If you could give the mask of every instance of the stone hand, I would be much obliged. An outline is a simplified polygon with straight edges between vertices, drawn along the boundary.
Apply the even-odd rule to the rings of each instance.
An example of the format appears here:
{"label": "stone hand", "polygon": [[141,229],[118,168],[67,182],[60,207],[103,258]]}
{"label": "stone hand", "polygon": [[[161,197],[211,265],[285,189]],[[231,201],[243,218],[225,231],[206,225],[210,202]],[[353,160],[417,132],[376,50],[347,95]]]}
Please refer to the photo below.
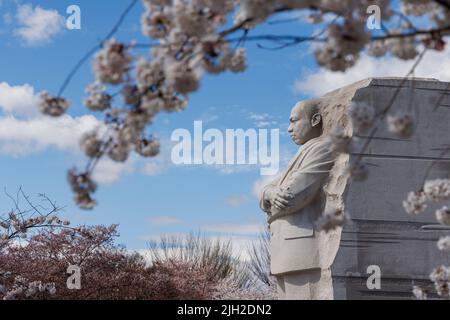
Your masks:
{"label": "stone hand", "polygon": [[292,199],[295,197],[287,190],[278,190],[272,199],[271,203],[273,207],[279,210],[282,210],[292,205]]}
{"label": "stone hand", "polygon": [[263,194],[263,201],[270,204],[272,203],[272,201],[274,198],[278,189],[276,186],[271,185],[267,187],[266,188]]}

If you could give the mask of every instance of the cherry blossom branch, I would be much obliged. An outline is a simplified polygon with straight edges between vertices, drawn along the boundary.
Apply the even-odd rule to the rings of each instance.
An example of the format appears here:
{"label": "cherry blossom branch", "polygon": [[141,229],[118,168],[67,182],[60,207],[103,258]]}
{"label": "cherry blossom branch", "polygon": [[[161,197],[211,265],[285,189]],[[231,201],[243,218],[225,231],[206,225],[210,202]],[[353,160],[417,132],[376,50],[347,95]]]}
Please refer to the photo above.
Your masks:
{"label": "cherry blossom branch", "polygon": [[[223,0],[181,1],[143,0],[145,11],[141,18],[142,34],[155,41],[148,44],[131,45],[111,39],[138,0],[134,0],[122,14],[112,30],[102,42],[82,57],[65,80],[57,98],[44,93],[41,97],[41,111],[52,116],[62,115],[69,106],[68,101],[60,96],[80,67],[98,49],[100,49],[93,62],[93,70],[95,74],[95,84],[88,87],[89,96],[85,100],[86,107],[93,111],[103,112],[108,132],[102,136],[97,132],[86,133],[79,144],[89,160],[84,171],[71,170],[68,175],[69,182],[75,195],[76,204],[85,209],[91,209],[97,202],[90,196],[96,191],[97,185],[92,179],[92,172],[101,158],[107,156],[115,162],[125,162],[133,151],[144,157],[155,157],[159,151],[159,142],[153,135],[149,137],[146,131],[157,113],[164,111],[171,112],[183,110],[187,104],[190,94],[199,88],[202,75],[206,73],[216,74],[228,71],[238,73],[246,70],[246,51],[241,46],[247,41],[267,41],[276,43],[279,50],[305,41],[319,43],[314,53],[318,64],[332,71],[344,71],[356,64],[360,54],[370,44],[369,54],[374,46],[377,56],[383,56],[388,50],[401,59],[414,59],[417,55],[415,36],[426,35],[425,47],[441,51],[446,44],[442,39],[450,26],[411,32],[404,27],[399,33],[392,33],[382,24],[385,34],[375,36],[366,29],[366,8],[355,3],[349,6],[327,1],[316,1],[317,5],[309,6],[296,2],[287,7],[285,1],[263,2],[252,0],[238,2]],[[322,31],[313,36],[249,34],[254,28],[276,14],[308,9],[317,11],[317,15],[334,14],[334,19],[326,24]],[[131,53],[131,49],[151,47],[149,57],[136,59]],[[112,105],[119,92],[125,104],[119,108]],[[226,28],[229,15],[234,15],[234,24]],[[382,7],[383,14],[389,14],[389,5]],[[114,86],[114,95],[107,91]],[[437,24],[441,25],[442,21],[435,17]],[[239,37],[233,35],[243,32]]]}
{"label": "cherry blossom branch", "polygon": [[445,31],[450,31],[450,25],[447,25],[447,26],[439,28],[431,29],[419,29],[415,30],[412,32],[393,34],[392,33],[387,35],[379,36],[374,36],[370,39],[375,40],[380,40],[395,39],[408,38],[417,36],[422,35],[428,35],[432,36],[438,34],[438,35],[442,35],[442,37],[446,37],[450,36],[450,34],[445,34]]}
{"label": "cherry blossom branch", "polygon": [[[104,43],[114,35],[128,14],[133,8],[139,0],[132,0],[128,7],[123,12],[116,23],[108,34],[103,39],[99,44],[95,46],[86,53],[82,57],[75,65],[66,78],[58,91],[58,96],[62,95],[72,79],[78,71],[90,57],[102,47]],[[290,46],[307,41],[316,42],[325,42],[328,38],[317,38],[324,33],[321,32],[320,35],[312,36],[276,35],[270,35],[246,36],[246,41],[259,41],[263,40],[276,42],[281,41],[291,41],[282,46]],[[372,41],[379,40],[383,40],[396,38],[413,37],[419,35],[428,35],[439,34],[450,29],[450,25],[442,28],[427,30],[416,30],[411,33],[390,34],[382,36],[375,36],[371,38]],[[254,21],[254,19],[250,18],[219,33],[222,38],[243,29],[246,33],[249,30],[244,26]],[[284,7],[276,10],[273,14],[296,10],[295,8]],[[146,48],[155,46],[157,44],[138,44],[134,47]],[[310,9],[315,10],[322,10],[325,12],[333,12],[316,6],[311,6]],[[448,8],[450,5],[444,0],[438,1],[437,2]],[[233,38],[225,40],[232,42],[241,41],[241,38]],[[397,12],[402,18],[407,19],[407,17],[401,13]],[[414,26],[413,25],[408,18],[410,26]],[[337,17],[342,16],[338,14]]]}
{"label": "cherry blossom branch", "polygon": [[400,12],[395,10],[391,10],[394,14],[398,16],[399,18],[407,23],[408,27],[413,28],[411,29],[417,30],[417,29],[410,19],[404,14]]}
{"label": "cherry blossom branch", "polygon": [[82,57],[75,65],[69,73],[58,91],[57,97],[62,95],[72,79],[78,71],[90,57],[102,47],[106,41],[112,37],[118,30],[124,21],[126,17],[138,2],[140,0],[132,0],[128,6],[122,13],[118,20],[112,28],[99,44],[98,44],[91,49],[85,54]]}
{"label": "cherry blossom branch", "polygon": [[[12,197],[5,189],[4,191],[7,197],[10,198],[14,205],[14,209],[4,216],[0,216],[0,250],[11,240],[18,238],[26,238],[27,233],[32,229],[58,228],[63,229],[74,229],[69,226],[70,222],[61,220],[57,217],[57,213],[61,211],[64,207],[59,207],[44,194],[39,194],[40,198],[47,203],[49,203],[51,207],[47,209],[42,206],[40,210],[38,206],[31,201],[29,196],[26,195],[21,186],[16,194],[16,198]],[[22,209],[19,202],[22,197],[28,205],[30,209]],[[45,208],[46,212],[42,212]]]}
{"label": "cherry blossom branch", "polygon": [[[266,35],[247,36],[245,41],[261,41],[263,40],[275,42],[282,41],[290,41],[291,44],[296,44],[301,43],[306,41],[317,42],[326,42],[329,38],[319,38],[316,36],[307,36],[285,35],[280,35],[264,34]],[[401,33],[395,34],[391,33],[386,35],[379,36],[375,36],[371,37],[371,41],[377,41],[391,39],[397,39],[414,37],[420,35],[429,35],[440,34],[446,31],[450,31],[450,25],[441,28],[422,30],[416,30],[412,32]],[[230,38],[225,40],[230,42],[234,42],[239,41],[240,38]],[[450,34],[444,34],[443,37],[448,37]]]}

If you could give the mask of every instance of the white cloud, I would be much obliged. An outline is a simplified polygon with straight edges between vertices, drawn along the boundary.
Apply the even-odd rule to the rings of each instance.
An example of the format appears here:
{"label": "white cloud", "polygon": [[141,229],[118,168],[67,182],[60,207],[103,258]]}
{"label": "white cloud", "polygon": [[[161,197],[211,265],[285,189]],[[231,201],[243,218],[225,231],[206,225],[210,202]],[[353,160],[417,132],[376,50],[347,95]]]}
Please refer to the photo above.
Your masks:
{"label": "white cloud", "polygon": [[[253,245],[259,243],[259,238],[254,236],[226,235],[214,236],[210,236],[204,235],[204,237],[215,243],[218,241],[222,243],[226,243],[230,242],[232,246],[232,255],[242,261],[249,261],[251,258],[250,251]],[[149,235],[145,236],[139,238],[142,240],[157,243],[161,240],[161,235]],[[146,259],[150,264],[152,256],[148,249],[135,250],[141,253]],[[164,234],[163,236],[173,237],[180,238],[184,238],[190,234],[188,233],[175,233],[171,234]],[[180,253],[180,248],[170,248],[169,256],[173,257]],[[158,251],[162,254],[162,249]]]}
{"label": "white cloud", "polygon": [[36,115],[38,112],[37,105],[38,101],[38,97],[35,93],[34,88],[28,84],[21,85],[17,86],[12,86],[5,82],[0,82],[0,107],[4,112],[8,114],[23,115]]}
{"label": "white cloud", "polygon": [[263,225],[260,223],[249,223],[245,224],[216,224],[204,225],[199,228],[204,231],[217,233],[229,235],[257,235],[261,233],[264,229]]}
{"label": "white cloud", "polygon": [[113,183],[120,179],[124,174],[128,174],[134,172],[134,159],[130,158],[124,163],[116,162],[108,158],[102,158],[97,165],[93,173],[93,179],[97,182],[101,184],[108,185]]}
{"label": "white cloud", "polygon": [[249,119],[253,120],[260,121],[270,118],[270,115],[266,113],[260,114],[252,112],[250,112]]}
{"label": "white cloud", "polygon": [[161,226],[162,225],[169,225],[182,224],[183,222],[184,221],[179,218],[171,216],[154,216],[156,217],[152,217],[148,218],[148,221],[153,225]]}
{"label": "white cloud", "polygon": [[35,46],[47,43],[50,41],[64,29],[64,18],[55,10],[46,10],[37,5],[34,9],[29,3],[24,5],[19,5],[16,17],[18,22],[22,27],[15,29],[15,34],[21,38],[27,46]]}
{"label": "white cloud", "polygon": [[93,116],[89,115],[78,117],[73,117],[65,115],[56,119],[44,116],[28,119],[18,119],[11,115],[0,118],[0,153],[16,156],[26,155],[42,151],[50,147],[56,148],[60,150],[67,150],[74,151],[78,150],[79,139],[83,133],[96,129],[100,124],[99,120]]}
{"label": "white cloud", "polygon": [[[79,141],[82,135],[89,131],[104,127],[104,124],[92,115],[88,115],[77,117],[66,115],[57,118],[53,118],[40,114],[37,106],[38,98],[33,87],[28,84],[17,86],[12,86],[2,81],[0,85],[0,108],[4,114],[0,119],[0,154],[12,156],[24,156],[44,151],[49,148],[55,148],[59,150],[72,152],[75,156],[80,156]],[[94,171],[93,177],[96,182],[103,184],[110,184],[120,179],[123,175],[134,171],[135,158],[131,157],[124,163],[118,163],[106,158],[100,160]]]}
{"label": "white cloud", "polygon": [[169,165],[159,160],[150,160],[144,164],[141,170],[143,174],[150,176],[155,176],[159,175],[163,173],[168,169]]}
{"label": "white cloud", "polygon": [[154,234],[141,236],[140,235],[139,240],[147,241],[153,243],[160,243],[162,239],[163,238],[169,240],[173,238],[177,239],[185,239],[191,233],[179,232],[173,232],[175,233],[170,233]]}
{"label": "white cloud", "polygon": [[[81,154],[79,148],[79,140],[84,133],[101,128],[104,124],[92,115],[87,115],[79,117],[74,117],[67,115],[57,118],[52,118],[44,116],[40,116],[29,119],[18,119],[11,115],[0,118],[0,154],[12,156],[25,156],[41,152],[51,148],[55,148],[62,151],[68,151],[78,158]],[[118,163],[106,158],[100,160],[95,169],[93,175],[93,179],[97,182],[103,184],[111,184],[119,179],[124,175],[134,171],[135,160],[132,156],[129,160],[124,163]]]}
{"label": "white cloud", "polygon": [[[304,72],[300,79],[295,82],[294,87],[295,92],[313,96],[319,96],[336,89],[370,77],[402,77],[406,75],[414,63],[412,60],[408,61],[401,60],[390,57],[376,58],[363,54],[361,58],[354,67],[348,70],[344,73],[340,72],[332,72],[328,70],[322,69],[315,71],[308,70]],[[450,46],[446,50],[442,52],[431,51],[427,52],[417,69],[416,69],[415,77],[434,78],[443,81],[450,81]]]}
{"label": "white cloud", "polygon": [[171,160],[171,154],[173,143],[168,139],[160,139],[161,144],[160,153],[156,157],[152,158],[145,159],[143,164],[140,170],[144,175],[153,176],[157,176],[162,174],[168,170],[173,164]]}
{"label": "white cloud", "polygon": [[259,128],[267,127],[271,125],[271,122],[265,121],[259,121],[255,123],[255,126]]}
{"label": "white cloud", "polygon": [[225,199],[226,204],[232,207],[238,207],[242,205],[247,201],[247,197],[244,195],[238,195],[234,196],[231,196]]}
{"label": "white cloud", "polygon": [[275,127],[279,126],[279,124],[277,120],[274,119],[279,117],[274,117],[274,116],[267,113],[259,113],[249,112],[248,119],[252,121],[253,125],[254,126],[258,128],[263,128],[271,126]]}

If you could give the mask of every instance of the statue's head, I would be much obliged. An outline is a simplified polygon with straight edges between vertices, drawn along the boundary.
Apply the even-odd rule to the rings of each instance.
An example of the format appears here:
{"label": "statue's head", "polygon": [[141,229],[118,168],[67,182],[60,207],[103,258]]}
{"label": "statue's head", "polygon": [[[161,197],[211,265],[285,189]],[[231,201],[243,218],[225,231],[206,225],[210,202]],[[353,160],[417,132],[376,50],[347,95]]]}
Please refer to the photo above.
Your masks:
{"label": "statue's head", "polygon": [[319,104],[318,100],[308,100],[299,102],[295,105],[291,112],[290,119],[290,124],[288,130],[289,133],[296,144],[301,145],[314,138],[319,137],[322,133],[322,117],[320,113]]}

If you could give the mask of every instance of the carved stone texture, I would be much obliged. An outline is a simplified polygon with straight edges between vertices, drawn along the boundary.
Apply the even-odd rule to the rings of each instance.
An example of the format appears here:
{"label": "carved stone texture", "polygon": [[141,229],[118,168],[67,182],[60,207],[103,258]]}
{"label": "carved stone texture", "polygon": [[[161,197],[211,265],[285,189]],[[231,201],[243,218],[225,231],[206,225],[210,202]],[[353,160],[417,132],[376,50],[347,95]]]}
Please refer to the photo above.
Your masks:
{"label": "carved stone texture", "polygon": [[[416,117],[416,133],[409,139],[400,139],[388,131],[384,123],[370,142],[362,158],[368,163],[369,173],[368,180],[364,182],[347,182],[337,173],[329,184],[339,184],[341,189],[337,192],[336,185],[331,188],[337,198],[341,197],[346,211],[350,217],[350,221],[345,224],[342,232],[338,250],[332,266],[332,274],[335,299],[412,299],[412,285],[430,284],[428,276],[435,266],[450,264],[450,254],[438,250],[436,244],[440,236],[450,234],[450,229],[440,225],[436,220],[434,212],[438,206],[429,207],[426,213],[412,216],[407,214],[402,207],[402,200],[406,198],[408,192],[419,189],[423,183],[424,177],[430,165],[434,164],[429,178],[449,177],[450,153],[442,156],[442,149],[450,146],[450,83],[442,82],[432,79],[416,79],[404,81],[400,78],[377,78],[364,80],[332,92],[320,99],[330,102],[329,108],[340,105],[347,109],[351,101],[370,103],[379,113],[388,105],[396,91],[401,87],[391,110],[406,110],[411,107]],[[372,265],[379,266],[381,273],[381,289],[369,289],[367,285],[369,275],[367,268]],[[341,159],[342,163],[335,167],[342,167],[343,163],[360,156],[356,153],[350,155],[350,159]],[[346,131],[351,133],[353,129],[347,127]],[[364,143],[368,137],[362,137]]]}

